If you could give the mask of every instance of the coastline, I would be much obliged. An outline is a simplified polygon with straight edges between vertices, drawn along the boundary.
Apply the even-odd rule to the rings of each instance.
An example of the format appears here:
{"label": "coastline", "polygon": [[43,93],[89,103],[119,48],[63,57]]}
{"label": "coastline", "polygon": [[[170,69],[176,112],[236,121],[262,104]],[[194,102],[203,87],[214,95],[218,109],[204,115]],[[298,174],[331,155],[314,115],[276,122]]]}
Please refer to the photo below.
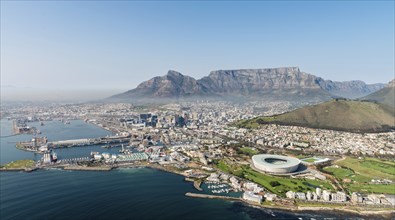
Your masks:
{"label": "coastline", "polygon": [[[344,206],[340,207],[330,207],[304,206],[284,206],[276,205],[260,204],[249,202],[240,198],[217,195],[213,195],[202,193],[196,193],[188,192],[184,195],[191,198],[214,199],[220,199],[224,200],[241,202],[251,207],[268,209],[282,211],[302,212],[305,211],[319,212],[324,211],[330,212],[331,211],[336,211],[346,213],[351,213],[363,216],[378,216],[387,218],[390,217],[390,218],[395,216],[395,210],[376,210],[374,209],[366,210],[366,207],[348,207]],[[103,171],[108,172],[115,169],[120,168],[144,168],[153,169],[170,173],[176,174],[185,177],[184,181],[193,182],[195,189],[201,191],[195,185],[197,181],[189,178],[181,172],[177,172],[160,165],[156,164],[143,163],[137,164],[127,163],[129,164],[122,164],[115,166],[103,166],[101,167],[97,166],[93,167],[81,166],[67,166],[63,165],[59,166],[41,167],[36,167],[32,169],[12,168],[14,169],[0,169],[0,171],[5,172],[13,172],[17,171],[30,172],[41,169],[52,168],[59,168],[64,170],[75,171],[96,171],[98,172]]]}
{"label": "coastline", "polygon": [[218,199],[241,202],[251,207],[258,208],[264,208],[273,210],[284,211],[291,211],[296,212],[311,211],[315,212],[326,211],[337,211],[346,213],[350,213],[357,214],[363,216],[372,216],[389,217],[395,214],[395,210],[356,210],[344,208],[332,207],[326,207],[304,206],[299,206],[289,207],[270,205],[252,203],[247,201],[240,198],[216,195],[212,195],[200,193],[194,193],[188,192],[184,195],[186,196],[194,198],[214,199]]}

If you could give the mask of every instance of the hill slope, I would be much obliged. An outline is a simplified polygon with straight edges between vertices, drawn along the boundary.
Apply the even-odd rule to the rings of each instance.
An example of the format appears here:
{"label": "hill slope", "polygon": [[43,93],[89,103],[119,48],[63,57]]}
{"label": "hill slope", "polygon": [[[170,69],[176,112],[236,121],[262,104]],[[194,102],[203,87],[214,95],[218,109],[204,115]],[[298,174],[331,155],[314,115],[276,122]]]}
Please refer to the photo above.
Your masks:
{"label": "hill slope", "polygon": [[317,105],[304,107],[287,113],[268,117],[259,117],[254,119],[237,122],[237,126],[242,127],[253,127],[259,124],[269,124],[292,125],[308,127],[357,132],[371,132],[388,131],[395,128],[395,124],[394,109],[385,105],[369,102],[355,101],[339,100],[334,100]]}
{"label": "hill slope", "polygon": [[389,82],[387,86],[369,95],[362,98],[360,99],[365,100],[375,101],[377,102],[388,105],[392,107],[395,107],[395,79],[390,82]]}

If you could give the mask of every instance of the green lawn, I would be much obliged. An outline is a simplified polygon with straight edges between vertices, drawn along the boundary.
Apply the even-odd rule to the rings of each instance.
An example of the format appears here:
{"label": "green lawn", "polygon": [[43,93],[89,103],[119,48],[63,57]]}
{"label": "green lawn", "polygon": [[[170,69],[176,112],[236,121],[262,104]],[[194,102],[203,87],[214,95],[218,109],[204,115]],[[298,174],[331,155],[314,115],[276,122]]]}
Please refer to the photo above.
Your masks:
{"label": "green lawn", "polygon": [[391,161],[382,160],[374,158],[366,158],[360,159],[349,157],[336,163],[341,168],[329,167],[325,167],[324,170],[333,174],[333,176],[340,180],[348,178],[356,182],[348,183],[343,183],[344,188],[351,192],[372,193],[378,193],[395,194],[395,185],[393,184],[385,185],[387,184],[372,184],[370,183],[372,179],[387,179],[395,181],[395,163]]}
{"label": "green lawn", "polygon": [[259,153],[258,151],[253,149],[249,147],[243,147],[239,149],[240,153],[241,151],[242,153],[250,156],[255,155]]}
{"label": "green lawn", "polygon": [[[270,191],[277,194],[284,196],[286,192],[290,190],[295,191],[301,192],[314,191],[318,187],[325,189],[333,190],[333,188],[328,182],[316,180],[304,179],[293,179],[289,177],[279,177],[270,175],[266,175],[251,169],[248,167],[243,169],[244,170],[243,174],[246,179],[253,181],[266,188]],[[277,182],[279,185],[273,183]],[[278,185],[274,187],[273,185]]]}
{"label": "green lawn", "polygon": [[303,159],[301,160],[308,163],[312,163],[316,161],[316,159],[312,158],[305,158],[307,159]]}
{"label": "green lawn", "polygon": [[342,168],[330,167],[325,167],[324,170],[330,173],[335,176],[335,177],[339,179],[350,178],[353,176],[355,176],[353,171],[349,169]]}
{"label": "green lawn", "polygon": [[243,166],[231,164],[224,160],[217,161],[217,168],[224,172],[232,174],[238,176],[256,183],[262,186],[272,192],[285,197],[285,193],[290,190],[300,192],[315,191],[316,187],[319,187],[325,189],[333,190],[333,188],[329,183],[325,181],[305,179],[295,179],[288,177],[280,177],[269,175],[264,174],[259,172],[252,169],[248,166]]}
{"label": "green lawn", "polygon": [[352,192],[357,191],[355,192],[368,193],[378,193],[391,194],[395,194],[395,185],[393,184],[388,185],[382,184],[351,184],[346,187]]}
{"label": "green lawn", "polygon": [[32,160],[16,160],[18,161],[13,161],[9,163],[2,166],[1,167],[1,168],[10,169],[19,169],[32,168],[34,166],[35,162]]}
{"label": "green lawn", "polygon": [[232,165],[228,164],[225,160],[219,160],[216,164],[218,169],[222,171],[223,172],[232,174],[239,177],[242,177],[243,171],[243,169],[239,166]]}
{"label": "green lawn", "polygon": [[387,179],[395,181],[395,162],[381,160],[374,158],[365,158],[360,160],[356,158],[347,157],[347,158],[336,163],[338,165],[342,167],[348,168],[354,170],[355,176],[350,178],[358,182],[368,182],[372,179]]}

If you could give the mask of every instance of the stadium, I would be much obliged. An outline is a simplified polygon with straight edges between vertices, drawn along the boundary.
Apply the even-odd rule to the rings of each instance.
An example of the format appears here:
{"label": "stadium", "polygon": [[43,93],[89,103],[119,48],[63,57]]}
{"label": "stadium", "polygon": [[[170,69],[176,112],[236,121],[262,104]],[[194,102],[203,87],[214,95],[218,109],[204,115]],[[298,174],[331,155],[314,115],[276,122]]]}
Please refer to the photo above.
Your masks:
{"label": "stadium", "polygon": [[299,159],[291,157],[278,155],[265,154],[261,154],[259,155],[254,155],[252,158],[253,165],[257,170],[270,173],[278,174],[282,174],[291,173],[297,170],[301,162]]}

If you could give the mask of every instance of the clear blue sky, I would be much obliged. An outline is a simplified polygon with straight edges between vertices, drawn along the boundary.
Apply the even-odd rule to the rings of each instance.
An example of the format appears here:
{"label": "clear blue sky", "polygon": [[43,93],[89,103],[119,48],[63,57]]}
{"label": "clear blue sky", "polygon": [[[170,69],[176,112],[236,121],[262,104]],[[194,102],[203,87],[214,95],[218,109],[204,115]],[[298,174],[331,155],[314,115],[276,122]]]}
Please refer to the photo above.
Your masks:
{"label": "clear blue sky", "polygon": [[387,82],[394,77],[394,1],[380,2],[323,2],[294,2],[290,1],[274,2],[178,2],[140,2],[64,1],[60,2],[46,1],[37,2],[1,1],[1,84],[19,87],[72,89],[133,89],[137,84],[154,76],[166,74],[169,68],[197,78],[208,75],[211,70],[224,69],[258,68],[292,66],[299,66],[301,70],[328,79],[339,81],[359,79],[368,83]]}

